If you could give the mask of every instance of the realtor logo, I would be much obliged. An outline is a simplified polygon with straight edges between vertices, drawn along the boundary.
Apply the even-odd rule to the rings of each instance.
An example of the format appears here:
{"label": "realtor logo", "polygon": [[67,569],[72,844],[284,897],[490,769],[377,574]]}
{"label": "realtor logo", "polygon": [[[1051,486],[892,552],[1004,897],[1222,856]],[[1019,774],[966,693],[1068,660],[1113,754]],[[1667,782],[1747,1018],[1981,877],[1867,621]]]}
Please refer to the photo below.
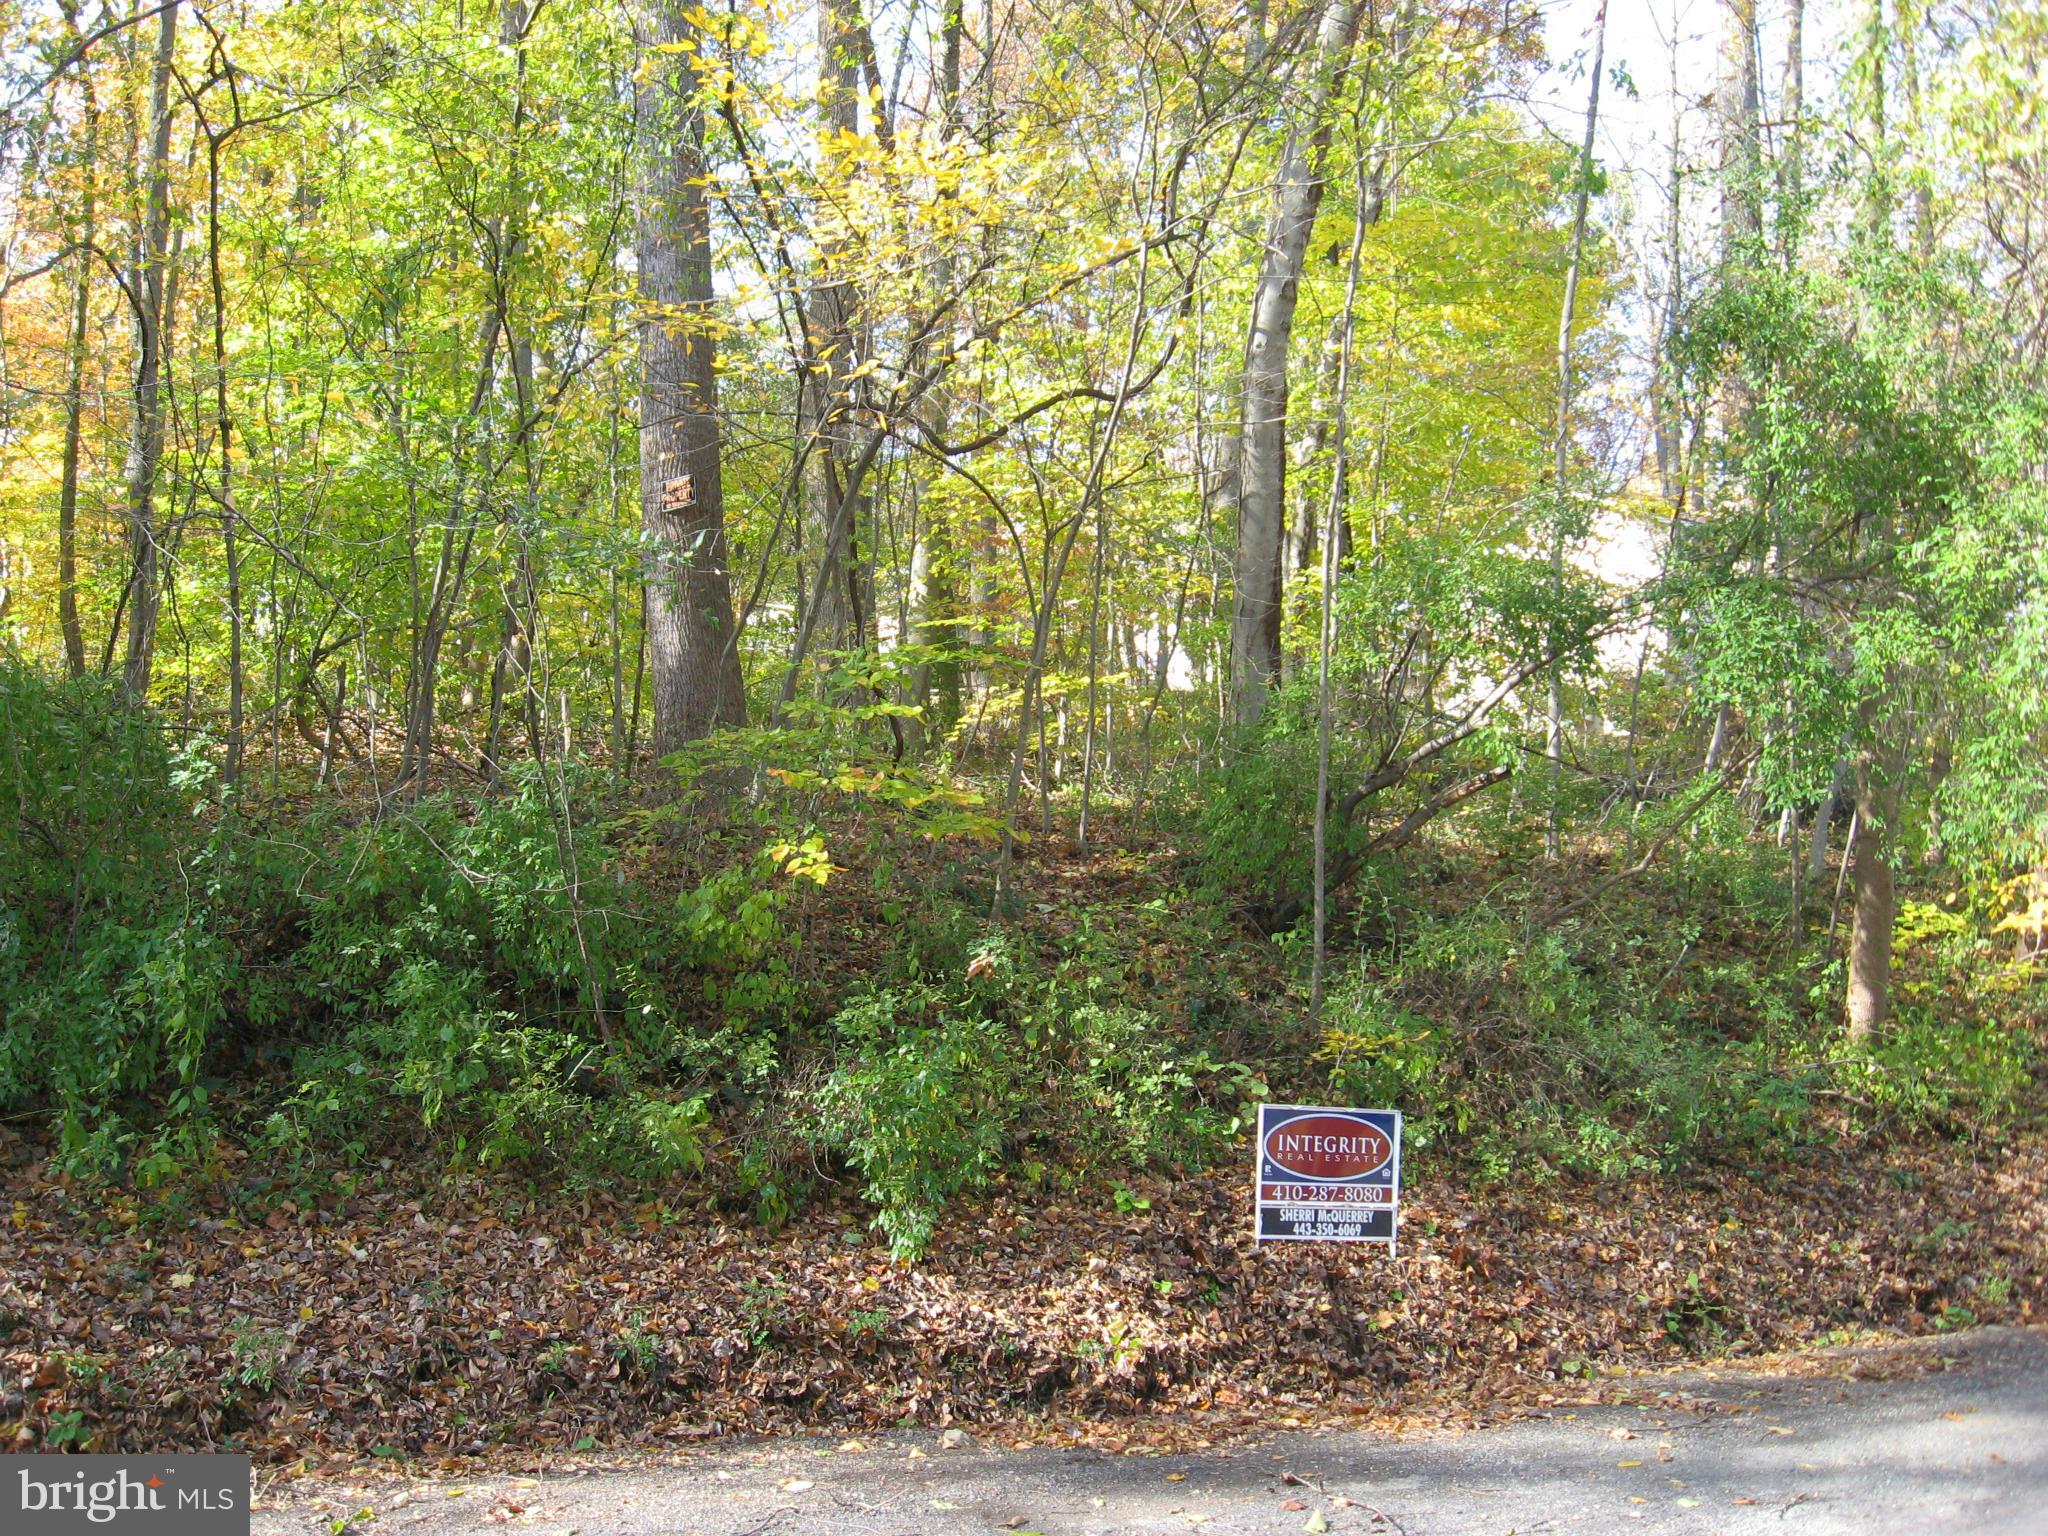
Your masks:
{"label": "realtor logo", "polygon": [[247,1536],[250,1526],[251,1462],[248,1456],[220,1455],[121,1456],[109,1455],[48,1455],[0,1457],[0,1531],[12,1536],[85,1536],[95,1532],[116,1536]]}

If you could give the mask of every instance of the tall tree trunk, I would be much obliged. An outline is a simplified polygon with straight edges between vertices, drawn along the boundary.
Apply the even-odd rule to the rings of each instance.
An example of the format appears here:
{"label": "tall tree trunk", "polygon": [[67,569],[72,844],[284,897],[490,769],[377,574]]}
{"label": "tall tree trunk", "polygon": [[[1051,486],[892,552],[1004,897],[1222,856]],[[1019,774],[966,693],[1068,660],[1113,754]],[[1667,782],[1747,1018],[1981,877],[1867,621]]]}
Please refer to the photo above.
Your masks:
{"label": "tall tree trunk", "polygon": [[[910,702],[923,712],[919,718],[906,722],[912,751],[921,750],[930,738],[948,734],[961,715],[962,672],[957,624],[958,593],[951,530],[932,516],[920,499],[911,573],[911,639],[915,644],[941,654],[916,665],[910,684]],[[964,29],[964,0],[943,0],[937,86],[944,146],[953,143],[960,129],[961,58]],[[944,442],[949,424],[943,391],[933,391],[923,403],[933,439]],[[941,298],[951,293],[955,277],[950,249],[943,241],[934,258],[934,284]]]}
{"label": "tall tree trunk", "polygon": [[[1714,103],[1719,158],[1720,232],[1720,269],[1724,282],[1739,282],[1760,231],[1760,172],[1756,54],[1756,0],[1723,0],[1719,75]],[[1748,413],[1749,396],[1745,381],[1736,372],[1724,379],[1716,413],[1724,440],[1737,440]],[[1702,771],[1711,774],[1720,768],[1733,724],[1728,704],[1718,706]]]}
{"label": "tall tree trunk", "polygon": [[1681,493],[1684,447],[1679,398],[1672,382],[1671,346],[1679,328],[1683,305],[1683,213],[1684,167],[1683,105],[1675,37],[1670,50],[1670,87],[1671,112],[1668,143],[1669,198],[1665,227],[1665,289],[1657,351],[1657,366],[1651,384],[1660,492],[1667,505],[1678,506]]}
{"label": "tall tree trunk", "polygon": [[1872,239],[1883,239],[1889,232],[1892,208],[1890,152],[1887,120],[1886,71],[1890,32],[1885,20],[1884,0],[1864,0],[1859,29],[1861,34],[1851,71],[1853,116],[1870,166],[1864,189],[1863,210],[1866,231]]}
{"label": "tall tree trunk", "polygon": [[1804,40],[1806,0],[1789,0],[1786,19],[1786,48],[1780,110],[1786,125],[1786,138],[1779,164],[1779,224],[1781,254],[1789,266],[1794,259],[1804,221]]}
{"label": "tall tree trunk", "polygon": [[172,0],[160,14],[150,91],[150,123],[144,217],[136,292],[137,367],[126,478],[129,575],[126,596],[128,631],[122,678],[123,697],[140,704],[148,694],[160,605],[159,556],[154,510],[156,486],[165,433],[162,392],[163,334],[169,319],[166,290],[170,228],[169,158],[172,125],[171,74],[176,35],[177,0]]}
{"label": "tall tree trunk", "polygon": [[538,497],[539,471],[534,459],[530,430],[534,407],[534,348],[531,338],[515,327],[509,289],[527,240],[523,217],[527,196],[520,158],[529,113],[527,97],[529,9],[524,0],[505,0],[500,9],[500,45],[513,52],[516,88],[507,147],[512,159],[506,220],[496,222],[492,301],[503,328],[513,392],[513,445],[523,472],[523,492],[509,517],[500,513],[501,526],[509,527],[514,547],[511,580],[500,579],[503,610],[499,643],[493,666],[484,745],[478,770],[493,781],[501,772],[500,745],[509,690],[516,686],[519,712],[527,730],[529,749],[537,761],[541,756],[541,702],[533,677],[538,611],[538,586],[529,531]]}
{"label": "tall tree trunk", "polygon": [[1320,1013],[1325,993],[1329,921],[1329,823],[1334,715],[1332,664],[1336,643],[1336,599],[1346,515],[1344,504],[1349,446],[1348,422],[1356,313],[1367,219],[1364,144],[1359,143],[1354,170],[1358,202],[1347,261],[1343,305],[1333,340],[1337,354],[1330,415],[1335,440],[1329,499],[1323,523],[1318,621],[1317,787],[1312,826],[1313,912],[1311,1011]]}
{"label": "tall tree trunk", "polygon": [[1240,396],[1237,517],[1231,634],[1231,717],[1240,726],[1257,722],[1280,669],[1281,586],[1286,518],[1285,488],[1289,350],[1306,250],[1324,190],[1331,99],[1345,67],[1358,28],[1359,10],[1350,0],[1326,0],[1306,83],[1293,86],[1294,104],[1275,182],[1263,257],[1253,293]]}
{"label": "tall tree trunk", "polygon": [[1758,118],[1757,39],[1756,0],[1723,0],[1720,69],[1715,100],[1720,175],[1723,260],[1732,261],[1761,231],[1761,161]]}
{"label": "tall tree trunk", "polygon": [[1908,202],[1915,254],[1923,264],[1934,255],[1935,235],[1931,170],[1929,166],[1920,67],[1920,41],[1925,22],[1920,0],[1897,0],[1895,13],[1901,53],[1901,87],[1905,97],[1909,191]]}
{"label": "tall tree trunk", "polygon": [[[89,71],[81,58],[80,77],[83,96],[83,184],[79,247],[74,278],[73,307],[68,343],[65,432],[58,517],[60,626],[68,675],[79,677],[85,670],[84,642],[77,600],[77,512],[83,419],[83,386],[90,315],[91,279],[96,237],[96,186],[98,146],[98,107]],[[65,9],[74,37],[80,32],[75,3]]]}
{"label": "tall tree trunk", "polygon": [[[805,474],[809,512],[809,541],[818,554],[813,600],[820,608],[814,631],[827,650],[840,649],[863,640],[859,577],[855,567],[861,506],[859,493],[847,491],[847,468],[851,455],[850,376],[855,365],[855,292],[852,284],[836,272],[844,257],[839,241],[822,239],[818,257],[824,273],[804,308],[808,327],[805,379],[811,406],[808,423],[809,457]],[[819,70],[817,96],[821,158],[828,166],[835,156],[834,141],[858,133],[860,89],[859,45],[860,23],[856,0],[821,0],[818,9]],[[842,508],[842,497],[856,498]]]}
{"label": "tall tree trunk", "polygon": [[688,63],[697,41],[685,0],[651,0],[637,21],[642,66],[636,91],[638,268],[642,380],[640,451],[643,522],[650,545],[645,576],[648,648],[654,710],[653,747],[658,757],[718,727],[743,725],[745,711],[723,517],[710,243],[702,115],[695,99],[698,79]]}
{"label": "tall tree trunk", "polygon": [[243,634],[237,516],[232,451],[233,420],[228,389],[224,282],[220,241],[221,157],[230,128],[222,133],[202,121],[207,143],[207,261],[211,294],[215,427],[220,458],[218,499],[227,592],[227,617],[229,629],[229,718],[222,782],[231,787],[238,782],[244,749]]}
{"label": "tall tree trunk", "polygon": [[[1594,140],[1597,129],[1607,12],[1606,0],[1602,0],[1596,12],[1588,101],[1578,162],[1569,255],[1557,343],[1557,386],[1553,474],[1556,526],[1551,547],[1551,579],[1553,599],[1561,612],[1564,578],[1570,432],[1573,395],[1573,334],[1589,203]],[[1562,659],[1554,642],[1547,672],[1546,747],[1549,776],[1549,799],[1545,831],[1545,855],[1555,860],[1561,852],[1560,811],[1564,733]]]}
{"label": "tall tree trunk", "polygon": [[[620,782],[631,776],[626,751],[625,689],[622,640],[623,622],[618,560],[608,561],[608,633],[610,660],[610,714],[608,743],[611,775]],[[612,537],[620,537],[623,529],[620,431],[622,380],[618,366],[610,370],[610,397],[607,413],[607,482],[609,518],[607,527]]]}

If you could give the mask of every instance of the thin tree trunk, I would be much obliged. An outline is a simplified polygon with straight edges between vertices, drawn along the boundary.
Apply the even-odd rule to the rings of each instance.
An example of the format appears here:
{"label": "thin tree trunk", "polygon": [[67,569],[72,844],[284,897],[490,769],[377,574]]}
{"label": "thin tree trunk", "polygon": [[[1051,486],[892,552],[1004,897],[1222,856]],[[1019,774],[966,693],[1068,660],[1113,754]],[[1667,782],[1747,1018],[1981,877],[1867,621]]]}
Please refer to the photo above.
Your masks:
{"label": "thin tree trunk", "polygon": [[1858,31],[1861,35],[1856,56],[1851,66],[1852,110],[1870,167],[1865,179],[1862,213],[1868,235],[1881,241],[1888,236],[1892,209],[1890,151],[1887,119],[1886,68],[1889,34],[1884,12],[1884,0],[1864,0]]}
{"label": "thin tree trunk", "polygon": [[1328,447],[1331,431],[1333,406],[1346,317],[1340,314],[1331,321],[1318,367],[1315,386],[1318,407],[1291,452],[1296,474],[1291,535],[1287,541],[1283,582],[1301,573],[1319,568],[1321,558],[1318,531],[1320,521],[1315,497],[1306,475]]}
{"label": "thin tree trunk", "polygon": [[[820,610],[814,629],[819,641],[830,651],[862,641],[860,586],[856,565],[862,505],[859,491],[850,487],[847,468],[853,452],[851,439],[856,297],[853,284],[835,273],[845,256],[837,239],[821,238],[818,261],[825,274],[804,306],[808,329],[804,376],[811,405],[808,433],[812,444],[806,475],[811,540],[818,554],[813,600]],[[860,89],[857,0],[821,0],[818,9],[818,128],[829,160],[831,143],[858,133]]]}
{"label": "thin tree trunk", "polygon": [[1786,49],[1780,112],[1786,124],[1787,136],[1779,167],[1779,225],[1781,252],[1789,268],[1794,259],[1804,221],[1804,58],[1805,0],[1788,0],[1786,23]]}
{"label": "thin tree trunk", "polygon": [[[436,715],[439,660],[457,617],[480,524],[481,505],[471,514],[466,457],[458,462],[456,482],[450,500],[453,515],[442,519],[440,544],[426,602],[417,626],[406,693],[400,765],[392,788],[419,796],[428,786]],[[466,419],[473,425],[482,418],[495,384],[499,343],[506,339],[500,294],[494,294],[479,320],[478,359]],[[405,427],[401,416],[395,424],[403,446]]]}
{"label": "thin tree trunk", "polygon": [[1709,742],[1702,766],[1702,772],[1710,774],[1718,771],[1725,753],[1730,723],[1730,712],[1726,704],[1717,707]]}
{"label": "thin tree trunk", "polygon": [[1077,831],[1077,847],[1086,848],[1096,770],[1095,766],[1098,715],[1100,707],[1100,672],[1103,598],[1110,525],[1107,497],[1097,497],[1088,617],[1088,655],[1087,712],[1083,750],[1083,783]]}
{"label": "thin tree trunk", "polygon": [[1855,890],[1849,953],[1846,1009],[1849,1038],[1865,1041],[1884,1025],[1890,1013],[1889,972],[1895,916],[1895,881],[1884,847],[1884,830],[1868,786],[1859,788],[1855,834],[1847,857]]}
{"label": "thin tree trunk", "polygon": [[[1551,546],[1551,579],[1553,602],[1561,613],[1564,579],[1569,454],[1573,393],[1573,334],[1589,203],[1594,140],[1597,129],[1607,12],[1606,0],[1602,0],[1596,12],[1588,100],[1578,162],[1568,265],[1557,342],[1557,385],[1553,475],[1556,526]],[[1564,738],[1564,718],[1561,657],[1553,653],[1547,672],[1546,753],[1548,760],[1549,796],[1545,828],[1546,857],[1556,860],[1561,852],[1560,808]]]}
{"label": "thin tree trunk", "polygon": [[1900,42],[1901,86],[1905,100],[1909,186],[1908,205],[1915,254],[1923,263],[1933,258],[1935,239],[1931,173],[1925,162],[1926,145],[1920,70],[1920,40],[1923,20],[1917,0],[1899,0],[1895,12]]}
{"label": "thin tree trunk", "polygon": [[[922,712],[906,724],[913,751],[921,752],[933,738],[948,735],[961,716],[962,670],[957,629],[957,576],[950,528],[920,501],[911,575],[912,603],[910,637],[913,643],[936,654],[916,664],[909,684],[910,702]],[[941,144],[952,144],[960,128],[961,54],[964,29],[964,0],[943,0],[937,86],[942,120]],[[933,439],[946,441],[948,424],[944,392],[936,391],[926,396],[924,406]],[[955,278],[950,246],[942,242],[934,260],[934,283],[939,295],[951,294]]]}
{"label": "thin tree trunk", "polygon": [[[611,772],[617,781],[628,777],[625,744],[626,734],[622,632],[621,586],[617,561],[608,563],[608,616],[610,707],[608,742]],[[621,489],[619,423],[621,411],[618,371],[612,370],[612,397],[608,423],[607,464],[610,520],[609,525],[615,537],[621,526]]]}
{"label": "thin tree trunk", "polygon": [[222,779],[230,789],[238,783],[244,751],[243,631],[236,494],[233,472],[233,421],[228,388],[224,278],[221,257],[221,158],[234,126],[218,131],[202,118],[207,147],[207,266],[211,297],[215,427],[220,462],[218,504],[227,590],[229,716]]}
{"label": "thin tree trunk", "polygon": [[1807,877],[1810,882],[1818,882],[1825,871],[1832,822],[1841,794],[1840,773],[1838,769],[1835,783],[1817,807],[1814,816],[1807,862]]}
{"label": "thin tree trunk", "polygon": [[[96,236],[95,178],[97,174],[98,109],[89,73],[81,66],[81,84],[84,95],[83,122],[84,189],[82,194],[81,233],[74,285],[66,386],[66,420],[58,519],[59,565],[59,615],[67,672],[75,678],[85,672],[84,642],[77,600],[77,514],[83,417],[83,386],[90,315],[91,276]],[[74,34],[78,26],[74,9],[69,13]]]}
{"label": "thin tree trunk", "polygon": [[1681,494],[1684,448],[1681,406],[1672,383],[1671,346],[1679,328],[1683,299],[1683,218],[1684,166],[1683,105],[1675,34],[1671,44],[1669,93],[1672,105],[1668,141],[1669,198],[1665,226],[1665,291],[1657,354],[1657,368],[1651,384],[1661,496],[1668,504],[1677,505]]}
{"label": "thin tree trunk", "polygon": [[163,339],[168,324],[167,277],[170,218],[169,165],[173,107],[170,94],[178,2],[173,0],[161,11],[150,88],[150,124],[144,220],[135,295],[139,304],[136,322],[138,357],[126,478],[129,571],[126,598],[129,624],[122,679],[123,696],[132,703],[142,703],[148,695],[160,606],[158,541],[154,512],[157,477],[164,444]]}
{"label": "thin tree trunk", "polygon": [[[1896,912],[1895,880],[1887,846],[1896,821],[1903,750],[1885,704],[1872,698],[1859,710],[1863,745],[1856,764],[1856,825],[1847,857],[1854,886],[1854,906],[1848,965],[1846,1012],[1850,1039],[1866,1040],[1887,1021],[1890,1013],[1889,972]],[[1888,672],[1884,685],[1887,696],[1894,692],[1894,678]]]}
{"label": "thin tree trunk", "polygon": [[1356,308],[1366,227],[1366,160],[1363,142],[1357,144],[1354,167],[1357,204],[1346,270],[1343,308],[1337,330],[1336,376],[1331,401],[1331,427],[1334,438],[1330,493],[1323,528],[1318,638],[1318,708],[1317,781],[1313,825],[1313,940],[1310,1011],[1319,1013],[1324,997],[1327,965],[1329,872],[1328,847],[1333,719],[1332,662],[1336,645],[1336,591],[1340,573],[1341,531],[1346,523],[1345,498],[1349,443],[1348,418]]}
{"label": "thin tree trunk", "polygon": [[504,0],[499,13],[500,45],[513,53],[517,87],[508,137],[511,160],[507,205],[511,211],[494,243],[493,304],[504,332],[513,389],[514,443],[523,471],[523,494],[508,519],[514,543],[512,580],[500,583],[503,602],[500,641],[494,661],[485,739],[479,769],[489,781],[501,774],[500,741],[508,686],[516,684],[530,752],[538,762],[542,756],[541,732],[544,703],[533,682],[539,604],[529,526],[538,495],[539,477],[531,442],[534,349],[531,337],[516,330],[509,290],[527,240],[523,217],[526,189],[519,153],[529,113],[526,91],[528,63],[527,31],[531,14],[524,0]]}

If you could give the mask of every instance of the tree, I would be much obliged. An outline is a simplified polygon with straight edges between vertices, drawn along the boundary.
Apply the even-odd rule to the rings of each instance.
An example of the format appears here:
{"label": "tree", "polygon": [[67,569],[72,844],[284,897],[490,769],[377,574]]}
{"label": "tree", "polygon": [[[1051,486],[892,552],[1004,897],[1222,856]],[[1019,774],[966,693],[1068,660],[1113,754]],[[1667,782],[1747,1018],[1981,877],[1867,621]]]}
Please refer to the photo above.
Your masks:
{"label": "tree", "polygon": [[725,533],[706,159],[697,73],[689,60],[699,41],[683,0],[655,0],[639,15],[640,73],[634,106],[639,155],[636,191],[641,353],[640,456],[649,668],[654,710],[653,747],[659,757],[719,727],[744,724],[745,710]]}
{"label": "tree", "polygon": [[[1553,489],[1556,523],[1551,554],[1553,586],[1562,597],[1569,484],[1568,478],[1574,385],[1573,366],[1574,331],[1591,187],[1593,146],[1597,128],[1607,15],[1605,0],[1601,0],[1595,15],[1588,98],[1582,140],[1576,162],[1568,264],[1558,330],[1556,420],[1553,455]],[[1560,855],[1559,801],[1561,796],[1564,741],[1562,658],[1553,654],[1547,672],[1545,751],[1549,759],[1550,801],[1545,830],[1545,854],[1554,859]]]}
{"label": "tree", "polygon": [[1286,438],[1291,340],[1304,262],[1323,194],[1330,137],[1330,103],[1348,65],[1361,14],[1351,0],[1327,0],[1320,8],[1312,53],[1286,95],[1286,135],[1272,186],[1271,212],[1253,295],[1241,377],[1236,459],[1237,516],[1231,630],[1231,716],[1240,727],[1257,723],[1281,667],[1282,573],[1286,532]]}
{"label": "tree", "polygon": [[161,551],[156,513],[156,493],[165,432],[164,372],[167,335],[175,310],[175,273],[171,259],[170,153],[174,104],[171,96],[178,2],[173,0],[160,13],[156,48],[150,77],[148,154],[144,173],[146,202],[138,266],[129,283],[136,341],[134,401],[126,479],[129,571],[125,600],[128,627],[122,691],[133,702],[148,697],[159,615]]}

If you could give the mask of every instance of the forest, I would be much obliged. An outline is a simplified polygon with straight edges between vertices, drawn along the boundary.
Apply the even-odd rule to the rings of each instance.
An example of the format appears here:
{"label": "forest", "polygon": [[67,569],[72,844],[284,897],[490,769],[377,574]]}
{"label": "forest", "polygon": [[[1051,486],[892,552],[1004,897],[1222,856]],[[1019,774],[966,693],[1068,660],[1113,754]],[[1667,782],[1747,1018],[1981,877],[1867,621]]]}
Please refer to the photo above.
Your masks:
{"label": "forest", "polygon": [[[237,1443],[268,1456],[606,1442],[687,1410],[733,1426],[1235,1402],[1323,1390],[1527,1392],[1634,1358],[2045,1315],[2048,929],[2048,9],[2020,0],[906,0],[0,0],[0,1198],[0,1358],[0,1423],[22,1448]],[[1343,1282],[1373,1299],[1276,1344],[1260,1298],[1325,1276],[1244,1259],[1243,1148],[1265,1100],[1400,1108],[1421,1248]],[[1006,1354],[954,1298],[913,1329],[906,1287],[1029,1287],[1009,1266],[1044,1246],[1074,1265]],[[1530,1300],[1531,1244],[1581,1278],[1627,1273],[1628,1304]],[[1455,1342],[1500,1327],[1519,1348],[1481,1368]],[[1776,1258],[1749,1264],[1714,1233],[1742,1226]],[[1913,1240],[1874,1231],[1872,1187]]]}

